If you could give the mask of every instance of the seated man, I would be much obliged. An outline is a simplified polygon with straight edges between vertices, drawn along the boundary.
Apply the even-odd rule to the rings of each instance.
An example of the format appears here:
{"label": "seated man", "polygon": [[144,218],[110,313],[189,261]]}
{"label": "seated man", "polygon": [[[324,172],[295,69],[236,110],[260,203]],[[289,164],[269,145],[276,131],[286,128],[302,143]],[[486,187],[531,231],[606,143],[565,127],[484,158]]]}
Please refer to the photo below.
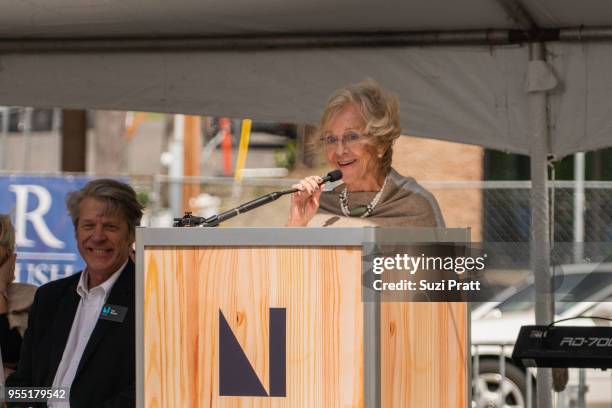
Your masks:
{"label": "seated man", "polygon": [[[70,407],[133,407],[135,403],[135,333],[134,318],[135,296],[135,278],[134,265],[130,257],[132,245],[135,239],[135,227],[139,224],[142,214],[142,206],[138,203],[134,190],[126,184],[110,179],[93,180],[81,190],[68,194],[67,206],[74,225],[79,252],[87,265],[83,271],[72,276],[49,283],[38,288],[30,313],[28,328],[24,336],[20,361],[16,371],[6,381],[6,387],[64,387],[69,389]],[[50,402],[49,407],[67,407],[67,403]]]}

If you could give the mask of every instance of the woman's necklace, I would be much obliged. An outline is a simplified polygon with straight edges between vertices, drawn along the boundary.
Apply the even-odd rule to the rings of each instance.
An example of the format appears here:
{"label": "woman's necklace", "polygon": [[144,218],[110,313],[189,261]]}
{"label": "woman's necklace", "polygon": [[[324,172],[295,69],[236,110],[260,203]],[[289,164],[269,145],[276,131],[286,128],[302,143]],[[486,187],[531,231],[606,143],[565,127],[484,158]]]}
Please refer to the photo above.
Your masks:
{"label": "woman's necklace", "polygon": [[339,199],[340,207],[343,214],[347,217],[356,217],[365,218],[371,215],[372,211],[379,202],[386,184],[387,184],[388,177],[385,177],[382,187],[367,206],[359,206],[353,209],[354,210],[349,210],[348,205],[348,190],[346,186],[340,194]]}

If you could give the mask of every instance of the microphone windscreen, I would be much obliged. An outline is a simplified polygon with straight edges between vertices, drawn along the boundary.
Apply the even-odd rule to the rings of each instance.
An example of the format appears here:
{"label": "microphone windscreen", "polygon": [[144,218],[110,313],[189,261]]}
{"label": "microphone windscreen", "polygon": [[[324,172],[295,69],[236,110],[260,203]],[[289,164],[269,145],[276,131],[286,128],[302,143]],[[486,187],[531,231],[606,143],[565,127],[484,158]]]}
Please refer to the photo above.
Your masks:
{"label": "microphone windscreen", "polygon": [[330,172],[326,175],[329,177],[329,182],[334,182],[341,179],[342,177],[342,172],[339,170],[335,170]]}

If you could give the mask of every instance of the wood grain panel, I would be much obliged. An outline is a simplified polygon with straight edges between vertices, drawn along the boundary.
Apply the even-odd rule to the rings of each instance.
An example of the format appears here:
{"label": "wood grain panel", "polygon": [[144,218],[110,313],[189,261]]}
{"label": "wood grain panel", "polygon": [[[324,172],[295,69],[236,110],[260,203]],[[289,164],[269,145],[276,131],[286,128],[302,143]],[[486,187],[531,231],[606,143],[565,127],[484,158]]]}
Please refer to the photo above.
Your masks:
{"label": "wood grain panel", "polygon": [[[363,307],[360,289],[361,251],[359,247],[263,248],[259,247],[207,248],[165,248],[145,249],[145,302],[144,306],[145,348],[145,404],[146,408],[169,407],[277,408],[282,407],[363,407]],[[383,407],[451,408],[464,406],[466,400],[467,348],[465,343],[467,330],[466,305],[461,303],[382,303],[381,308],[381,390]],[[219,397],[219,309],[223,312],[235,336],[265,388],[269,390],[268,311],[270,307],[286,307],[287,331],[287,398]]]}
{"label": "wood grain panel", "polygon": [[401,303],[386,302],[381,304],[381,391],[383,408],[400,407],[438,408],[465,407],[467,400],[467,378],[468,358],[466,354],[467,312],[465,303],[423,303],[419,302]]}
{"label": "wood grain panel", "polygon": [[[360,277],[361,253],[360,248],[242,248],[162,249],[145,250],[145,407],[359,407],[363,406],[363,309],[360,300]],[[219,397],[218,363],[219,309],[223,312],[234,334],[264,386],[268,391],[268,311],[269,307],[285,307],[287,315],[287,398],[235,397]]]}

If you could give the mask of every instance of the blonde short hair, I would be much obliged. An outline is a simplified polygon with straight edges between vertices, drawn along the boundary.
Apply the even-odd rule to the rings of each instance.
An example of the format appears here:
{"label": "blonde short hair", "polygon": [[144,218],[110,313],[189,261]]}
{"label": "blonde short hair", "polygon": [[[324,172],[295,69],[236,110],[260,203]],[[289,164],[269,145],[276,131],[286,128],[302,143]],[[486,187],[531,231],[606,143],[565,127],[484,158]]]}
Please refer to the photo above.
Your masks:
{"label": "blonde short hair", "polygon": [[13,226],[9,215],[5,214],[0,214],[0,247],[5,248],[8,252],[9,255],[15,252],[15,230]]}
{"label": "blonde short hair", "polygon": [[396,95],[382,89],[376,81],[366,80],[337,90],[330,98],[325,107],[318,126],[318,140],[322,137],[330,121],[340,112],[349,105],[355,106],[363,119],[364,127],[360,130],[364,133],[366,143],[383,151],[382,157],[378,159],[380,168],[385,176],[390,171],[393,151],[392,146],[401,133],[401,129],[399,117],[399,102]]}

